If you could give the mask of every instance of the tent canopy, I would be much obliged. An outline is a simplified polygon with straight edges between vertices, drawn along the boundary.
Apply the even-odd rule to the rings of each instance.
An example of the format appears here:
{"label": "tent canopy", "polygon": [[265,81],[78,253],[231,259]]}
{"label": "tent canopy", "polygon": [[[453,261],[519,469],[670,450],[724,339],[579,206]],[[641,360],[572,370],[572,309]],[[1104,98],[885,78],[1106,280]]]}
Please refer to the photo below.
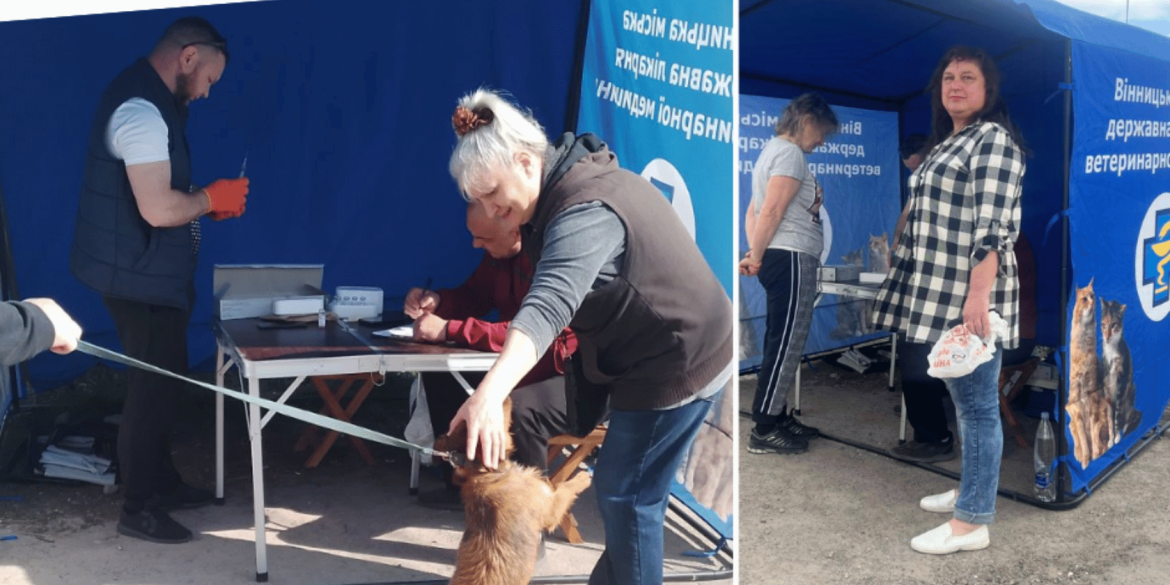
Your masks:
{"label": "tent canopy", "polygon": [[[1050,0],[763,0],[741,0],[740,64],[745,94],[762,82],[800,87],[860,100],[857,105],[890,109],[919,96],[946,47],[963,44],[981,47],[999,61],[1041,43],[1073,39],[1170,61],[1170,40],[1160,35],[1080,11]],[[1006,76],[1004,94],[1010,94],[1031,80]]]}

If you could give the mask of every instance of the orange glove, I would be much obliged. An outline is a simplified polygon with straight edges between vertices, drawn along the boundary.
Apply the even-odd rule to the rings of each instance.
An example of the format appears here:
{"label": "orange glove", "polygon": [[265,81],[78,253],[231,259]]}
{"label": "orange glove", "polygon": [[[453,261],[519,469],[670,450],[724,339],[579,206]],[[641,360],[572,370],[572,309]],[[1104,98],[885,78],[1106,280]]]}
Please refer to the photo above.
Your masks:
{"label": "orange glove", "polygon": [[249,181],[247,177],[235,179],[220,179],[205,187],[204,191],[207,195],[209,206],[208,214],[216,221],[240,216],[244,213],[247,195],[249,191]]}
{"label": "orange glove", "polygon": [[207,214],[211,219],[217,221],[221,221],[227,219],[233,219],[238,217],[243,213],[239,214],[233,212],[211,212]]}

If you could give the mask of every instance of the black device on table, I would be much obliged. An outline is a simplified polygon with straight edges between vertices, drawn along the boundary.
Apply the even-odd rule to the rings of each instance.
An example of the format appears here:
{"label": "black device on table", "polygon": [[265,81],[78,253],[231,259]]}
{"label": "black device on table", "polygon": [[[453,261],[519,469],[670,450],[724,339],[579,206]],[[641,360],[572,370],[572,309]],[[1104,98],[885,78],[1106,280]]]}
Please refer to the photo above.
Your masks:
{"label": "black device on table", "polygon": [[404,312],[400,310],[394,311],[384,311],[380,316],[362,318],[358,321],[364,325],[374,327],[390,327],[412,323],[413,320],[406,316]]}

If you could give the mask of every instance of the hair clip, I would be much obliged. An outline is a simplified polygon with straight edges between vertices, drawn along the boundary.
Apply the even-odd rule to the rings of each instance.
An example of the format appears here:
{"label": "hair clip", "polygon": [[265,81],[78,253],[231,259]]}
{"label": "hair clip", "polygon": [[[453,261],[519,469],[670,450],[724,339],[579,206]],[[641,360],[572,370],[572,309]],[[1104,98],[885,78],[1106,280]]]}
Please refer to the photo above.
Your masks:
{"label": "hair clip", "polygon": [[494,114],[488,107],[482,107],[473,111],[463,106],[458,106],[452,118],[452,124],[458,136],[461,137],[481,126],[487,125],[494,120]]}

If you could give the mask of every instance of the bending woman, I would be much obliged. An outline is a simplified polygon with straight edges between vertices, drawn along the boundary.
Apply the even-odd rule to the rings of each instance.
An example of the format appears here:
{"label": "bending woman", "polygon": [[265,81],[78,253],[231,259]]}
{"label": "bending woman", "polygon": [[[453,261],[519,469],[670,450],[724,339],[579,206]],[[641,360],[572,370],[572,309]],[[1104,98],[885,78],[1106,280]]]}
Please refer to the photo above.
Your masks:
{"label": "bending woman", "polygon": [[608,395],[610,415],[606,437],[597,460],[593,482],[605,528],[607,545],[589,582],[629,585],[662,583],[663,528],[671,479],[716,397],[734,376],[731,302],[666,198],[646,180],[619,167],[615,156],[596,136],[565,134],[550,144],[536,120],[492,92],[481,90],[461,99],[452,122],[459,137],[448,167],[465,198],[482,202],[491,215],[521,228],[523,252],[531,255],[535,269],[532,285],[510,327],[500,356],[450,425],[468,424],[468,454],[481,447],[486,466],[494,467],[503,454],[502,402],[562,329],[571,325],[580,343],[572,365],[578,385]]}
{"label": "bending woman", "polygon": [[818,430],[804,425],[787,411],[787,395],[793,385],[810,328],[823,240],[820,212],[822,193],[816,178],[809,169],[805,155],[824,143],[826,137],[838,129],[838,119],[825,100],[818,95],[810,93],[799,96],[788,104],[775,129],[776,134],[761,151],[753,170],[752,199],[745,217],[745,224],[750,250],[740,264],[740,274],[758,277],[767,294],[766,332],[752,413],[755,426],[749,439],[748,451],[752,453],[798,454],[807,450],[809,440],[819,436]]}

